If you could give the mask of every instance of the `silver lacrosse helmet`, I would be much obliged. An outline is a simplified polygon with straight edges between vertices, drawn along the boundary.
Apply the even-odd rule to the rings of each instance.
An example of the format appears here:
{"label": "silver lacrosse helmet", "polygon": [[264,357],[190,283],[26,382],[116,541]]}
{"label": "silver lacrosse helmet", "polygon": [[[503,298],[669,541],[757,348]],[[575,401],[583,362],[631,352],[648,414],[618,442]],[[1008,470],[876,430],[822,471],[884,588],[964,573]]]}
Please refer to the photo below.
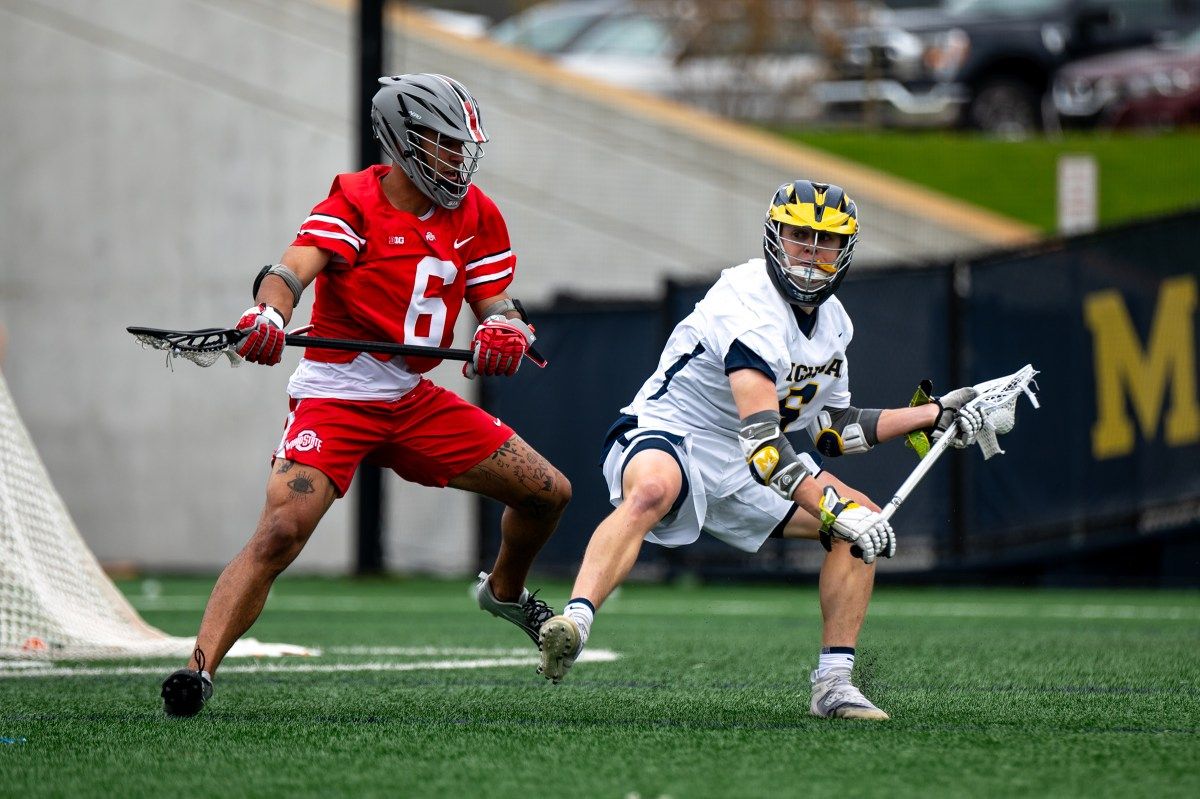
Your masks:
{"label": "silver lacrosse helmet", "polygon": [[374,134],[386,156],[398,165],[420,191],[439,206],[449,209],[457,208],[464,198],[484,152],[482,144],[488,141],[477,102],[461,83],[443,75],[426,73],[379,77],[382,87],[373,97],[371,117]]}
{"label": "silver lacrosse helmet", "polygon": [[[769,273],[773,283],[787,302],[806,307],[818,306],[833,295],[844,278],[851,262],[859,230],[856,205],[839,186],[805,180],[797,180],[779,187],[771,201],[764,224],[764,252]],[[802,253],[790,256],[784,242]],[[796,235],[805,236],[805,241],[797,240]]]}

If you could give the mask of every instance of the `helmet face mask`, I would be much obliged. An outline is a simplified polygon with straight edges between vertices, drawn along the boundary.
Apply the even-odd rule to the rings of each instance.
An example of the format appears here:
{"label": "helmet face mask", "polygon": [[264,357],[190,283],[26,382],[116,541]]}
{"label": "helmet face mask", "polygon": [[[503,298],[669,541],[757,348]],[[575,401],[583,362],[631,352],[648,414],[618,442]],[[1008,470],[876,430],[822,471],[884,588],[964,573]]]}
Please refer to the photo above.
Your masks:
{"label": "helmet face mask", "polygon": [[781,186],[774,196],[764,224],[764,253],[772,282],[787,302],[804,307],[816,307],[833,295],[849,268],[858,234],[857,208],[840,187],[801,180]]}
{"label": "helmet face mask", "polygon": [[484,154],[483,145],[472,142],[465,142],[427,128],[413,128],[406,131],[406,140],[414,155],[412,165],[421,175],[423,184],[436,186],[439,191],[461,202]]}
{"label": "helmet face mask", "polygon": [[457,208],[465,197],[484,152],[482,144],[488,140],[476,101],[459,82],[442,75],[420,73],[380,78],[382,86],[373,99],[371,118],[374,134],[386,156],[404,172],[419,191],[439,206],[450,209]]}
{"label": "helmet face mask", "polygon": [[832,233],[776,223],[778,232],[773,241],[778,242],[779,250],[776,254],[782,270],[788,279],[802,292],[815,293],[829,285],[836,277],[844,265],[839,266],[848,238],[842,234]]}

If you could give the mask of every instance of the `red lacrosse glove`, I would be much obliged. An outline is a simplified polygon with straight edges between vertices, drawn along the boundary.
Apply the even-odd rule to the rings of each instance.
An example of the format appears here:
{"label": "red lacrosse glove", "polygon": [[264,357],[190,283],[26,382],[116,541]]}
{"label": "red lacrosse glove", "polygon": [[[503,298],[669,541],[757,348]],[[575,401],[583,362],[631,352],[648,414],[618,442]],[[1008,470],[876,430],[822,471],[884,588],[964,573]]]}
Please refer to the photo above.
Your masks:
{"label": "red lacrosse glove", "polygon": [[250,331],[237,349],[237,354],[246,360],[266,365],[273,365],[280,362],[285,341],[284,322],[280,313],[274,308],[262,303],[245,311],[235,327],[239,331]]}
{"label": "red lacrosse glove", "polygon": [[479,375],[491,376],[502,375],[509,376],[516,373],[523,357],[535,340],[534,329],[519,319],[509,319],[499,314],[485,318],[475,332],[472,342],[473,360],[464,365],[463,374],[469,379]]}

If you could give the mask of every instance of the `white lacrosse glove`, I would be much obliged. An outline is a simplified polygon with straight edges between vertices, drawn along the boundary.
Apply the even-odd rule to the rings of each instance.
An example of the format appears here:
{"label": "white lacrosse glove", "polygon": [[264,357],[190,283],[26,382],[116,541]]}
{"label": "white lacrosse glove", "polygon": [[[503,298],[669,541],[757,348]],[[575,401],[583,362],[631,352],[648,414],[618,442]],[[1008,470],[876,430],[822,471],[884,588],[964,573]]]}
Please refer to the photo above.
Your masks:
{"label": "white lacrosse glove", "polygon": [[978,434],[983,427],[983,413],[976,407],[964,407],[978,396],[977,390],[971,387],[964,387],[932,400],[941,409],[935,421],[934,428],[930,435],[931,441],[935,443],[954,426],[950,446],[959,449],[963,449],[974,444]]}
{"label": "white lacrosse glove", "polygon": [[821,530],[822,543],[831,550],[831,542],[825,542],[828,537],[845,540],[860,549],[862,560],[868,564],[872,563],[878,554],[891,559],[895,553],[895,534],[890,524],[877,513],[869,510],[848,498],[841,498],[832,486],[826,486],[818,506],[822,523]]}

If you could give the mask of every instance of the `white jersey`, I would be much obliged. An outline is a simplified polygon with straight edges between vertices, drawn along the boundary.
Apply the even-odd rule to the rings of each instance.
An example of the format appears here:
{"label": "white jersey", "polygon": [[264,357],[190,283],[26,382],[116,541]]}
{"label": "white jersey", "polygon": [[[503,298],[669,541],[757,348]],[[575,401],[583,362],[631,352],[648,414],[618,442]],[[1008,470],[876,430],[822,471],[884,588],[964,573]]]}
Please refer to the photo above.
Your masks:
{"label": "white jersey", "polygon": [[[728,438],[736,448],[741,423],[726,371],[726,358],[734,341],[739,341],[764,360],[774,376],[784,433],[804,432],[822,408],[848,408],[851,400],[846,352],[853,334],[853,325],[841,303],[833,296],[818,307],[816,322],[809,337],[800,330],[792,306],[785,301],[772,283],[763,259],[753,259],[741,265],[727,269],[690,314],[675,327],[663,351],[658,368],[623,412],[637,417],[639,427],[660,427],[670,431]],[[744,472],[745,464],[739,459],[737,466]]]}

